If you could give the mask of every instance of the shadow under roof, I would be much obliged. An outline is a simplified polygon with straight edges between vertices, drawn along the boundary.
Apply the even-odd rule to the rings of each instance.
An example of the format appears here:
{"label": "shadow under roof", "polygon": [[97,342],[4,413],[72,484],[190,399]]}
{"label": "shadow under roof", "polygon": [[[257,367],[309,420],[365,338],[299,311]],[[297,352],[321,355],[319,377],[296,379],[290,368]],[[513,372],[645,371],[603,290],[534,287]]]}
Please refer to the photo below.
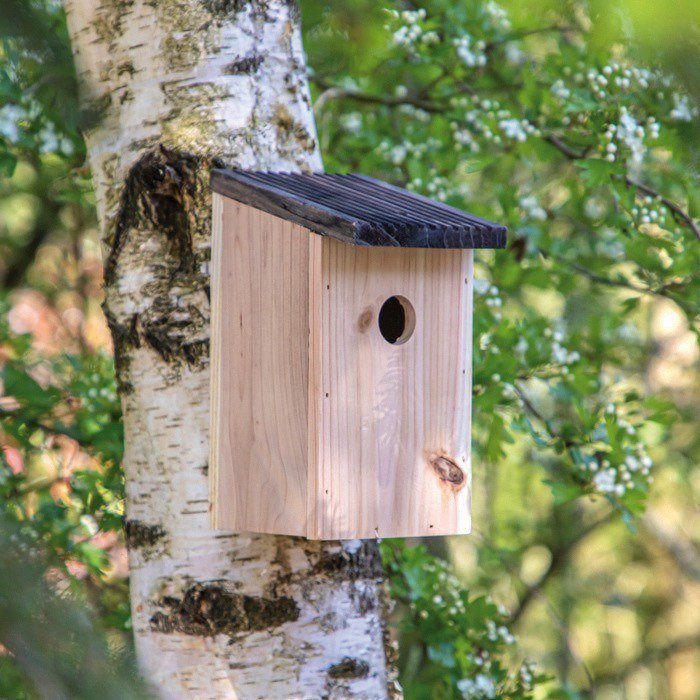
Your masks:
{"label": "shadow under roof", "polygon": [[506,227],[367,176],[356,174],[347,175],[255,172],[217,169],[212,172],[212,188],[215,192],[301,225],[319,234],[330,236],[355,245],[455,249],[504,248],[506,243]]}

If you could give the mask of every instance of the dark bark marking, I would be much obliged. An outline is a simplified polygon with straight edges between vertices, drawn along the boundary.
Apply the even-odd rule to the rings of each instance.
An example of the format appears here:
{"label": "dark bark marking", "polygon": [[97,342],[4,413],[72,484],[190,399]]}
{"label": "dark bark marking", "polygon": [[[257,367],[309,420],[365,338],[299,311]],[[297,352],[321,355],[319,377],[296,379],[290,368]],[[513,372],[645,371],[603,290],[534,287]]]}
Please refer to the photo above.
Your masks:
{"label": "dark bark marking", "polygon": [[133,385],[125,379],[129,365],[129,358],[126,349],[132,347],[138,347],[140,343],[136,326],[137,322],[137,316],[133,314],[126,324],[118,322],[115,316],[109,309],[107,304],[103,301],[102,309],[113,340],[116,381],[118,390],[122,396],[133,392]]}
{"label": "dark bark marking", "polygon": [[429,456],[428,461],[434,472],[440,480],[442,482],[448,485],[455,491],[460,489],[465,485],[466,481],[464,472],[457,464],[454,459],[443,453],[434,453]]}
{"label": "dark bark marking", "polygon": [[300,613],[297,603],[290,597],[285,596],[269,597],[258,597],[229,592],[219,585],[195,584],[185,591],[182,598],[165,597],[158,602],[159,607],[165,609],[155,613],[150,619],[150,627],[155,631],[165,633],[177,632],[199,636],[213,636],[219,634],[235,635],[242,632],[259,631],[277,627],[285,623],[297,620]]}
{"label": "dark bark marking", "polygon": [[[208,356],[208,342],[198,333],[209,321],[195,304],[187,302],[193,293],[208,292],[208,276],[202,272],[208,253],[203,245],[195,246],[193,242],[205,240],[209,233],[210,213],[209,171],[221,164],[217,159],[205,158],[171,150],[160,145],[145,152],[132,167],[126,178],[114,223],[105,270],[107,301],[104,307],[113,337],[118,361],[117,374],[123,389],[128,388],[126,381],[128,350],[143,345],[151,347],[167,362],[180,361],[194,367],[203,366]],[[161,246],[151,260],[144,260],[155,279],[142,291],[151,303],[139,316],[124,320],[110,313],[109,300],[118,292],[116,282],[119,275],[120,258],[127,245],[133,246],[155,237]]]}
{"label": "dark bark marking", "polygon": [[285,105],[279,104],[275,110],[272,121],[277,128],[278,136],[282,145],[288,144],[292,144],[310,153],[314,152],[316,148],[316,143],[315,139],[309,132],[304,125],[296,121],[293,116]]}
{"label": "dark bark marking", "polygon": [[228,64],[223,67],[222,72],[229,75],[247,74],[251,74],[257,71],[263,61],[263,57],[254,53]]}
{"label": "dark bark marking", "polygon": [[215,18],[226,19],[242,10],[249,3],[245,0],[204,0],[203,5]]}
{"label": "dark bark marking", "polygon": [[355,679],[364,678],[368,676],[370,668],[368,663],[364,660],[350,657],[344,657],[341,661],[331,665],[328,669],[328,675],[334,679]]}
{"label": "dark bark marking", "polygon": [[148,524],[136,519],[127,519],[124,524],[125,536],[127,547],[131,549],[140,548],[146,546],[151,546],[164,539],[167,535],[167,531],[159,524]]}
{"label": "dark bark marking", "polygon": [[350,591],[350,595],[356,610],[360,617],[363,617],[369,613],[377,609],[379,601],[375,589],[371,588],[369,591],[365,589],[358,590],[359,587],[353,585]]}
{"label": "dark bark marking", "polygon": [[117,214],[113,240],[105,269],[105,284],[109,286],[114,282],[118,259],[130,229],[144,227],[154,228],[164,233],[180,269],[192,271],[193,262],[192,249],[192,233],[188,216],[192,211],[194,201],[198,160],[195,156],[179,153],[160,146],[143,154],[132,167],[126,179]]}
{"label": "dark bark marking", "polygon": [[384,575],[378,543],[374,540],[364,540],[356,551],[351,552],[341,549],[330,551],[324,548],[318,554],[318,558],[313,567],[314,572],[324,574],[332,578],[353,581],[359,579],[382,579]]}

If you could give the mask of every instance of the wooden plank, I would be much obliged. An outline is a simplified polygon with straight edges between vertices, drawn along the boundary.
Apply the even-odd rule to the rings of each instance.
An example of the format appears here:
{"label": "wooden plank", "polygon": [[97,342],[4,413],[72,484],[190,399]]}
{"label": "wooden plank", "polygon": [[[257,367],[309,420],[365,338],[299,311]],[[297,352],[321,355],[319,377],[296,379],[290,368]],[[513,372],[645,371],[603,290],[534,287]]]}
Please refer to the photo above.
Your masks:
{"label": "wooden plank", "polygon": [[[312,293],[320,295],[319,310],[311,316],[309,429],[310,484],[315,484],[309,492],[310,538],[333,539],[433,535],[465,533],[470,531],[470,452],[472,293],[472,252],[358,248],[324,237],[317,248],[312,245],[312,260],[320,257],[320,269],[312,262]],[[404,344],[388,344],[379,331],[377,319],[382,303],[395,294],[407,298],[415,311],[415,330]]]}
{"label": "wooden plank", "polygon": [[212,425],[210,475],[213,527],[220,529],[296,535],[306,535],[309,299],[309,232],[298,225],[215,194],[211,292],[212,300]]}
{"label": "wooden plank", "polygon": [[298,173],[272,173],[229,170],[213,170],[212,187],[214,191],[288,220],[294,221],[317,233],[360,246],[434,248],[443,249],[504,248],[506,243],[506,227],[366,176]]}
{"label": "wooden plank", "polygon": [[220,442],[219,422],[222,417],[220,404],[221,364],[222,347],[221,326],[222,317],[221,304],[221,241],[223,234],[223,211],[226,198],[213,192],[212,199],[212,232],[210,272],[210,439],[208,474],[210,521],[214,529],[219,528],[219,496],[220,462],[219,458]]}

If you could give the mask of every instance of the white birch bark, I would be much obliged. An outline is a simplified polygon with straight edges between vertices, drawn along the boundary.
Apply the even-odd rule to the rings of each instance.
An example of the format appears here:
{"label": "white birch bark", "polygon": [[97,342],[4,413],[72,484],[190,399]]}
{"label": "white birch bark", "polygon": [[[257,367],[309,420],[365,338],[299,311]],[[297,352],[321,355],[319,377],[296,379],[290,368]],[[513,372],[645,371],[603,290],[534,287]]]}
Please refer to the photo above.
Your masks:
{"label": "white birch bark", "polygon": [[208,310],[209,209],[208,172],[214,162],[247,168],[294,171],[321,167],[311,110],[296,7],[294,2],[226,0],[66,0],[65,5],[85,107],[104,109],[101,123],[86,135],[106,253],[105,310],[113,336],[126,431],[124,466],[127,482],[127,538],[130,554],[133,625],[140,668],[162,698],[386,697],[394,688],[385,658],[385,631],[382,624],[383,583],[375,543],[319,544],[291,538],[212,532],[208,523],[207,476],[208,422]]}

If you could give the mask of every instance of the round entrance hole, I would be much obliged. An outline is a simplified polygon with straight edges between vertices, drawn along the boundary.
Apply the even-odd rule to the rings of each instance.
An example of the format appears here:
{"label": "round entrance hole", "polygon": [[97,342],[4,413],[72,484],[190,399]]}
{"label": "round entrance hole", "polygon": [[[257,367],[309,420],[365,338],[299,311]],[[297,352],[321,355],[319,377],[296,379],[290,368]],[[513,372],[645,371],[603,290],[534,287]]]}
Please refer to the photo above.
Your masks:
{"label": "round entrance hole", "polygon": [[384,339],[391,344],[404,344],[411,336],[415,328],[416,317],[413,306],[404,296],[390,296],[383,304],[378,315],[378,323],[379,329]]}

